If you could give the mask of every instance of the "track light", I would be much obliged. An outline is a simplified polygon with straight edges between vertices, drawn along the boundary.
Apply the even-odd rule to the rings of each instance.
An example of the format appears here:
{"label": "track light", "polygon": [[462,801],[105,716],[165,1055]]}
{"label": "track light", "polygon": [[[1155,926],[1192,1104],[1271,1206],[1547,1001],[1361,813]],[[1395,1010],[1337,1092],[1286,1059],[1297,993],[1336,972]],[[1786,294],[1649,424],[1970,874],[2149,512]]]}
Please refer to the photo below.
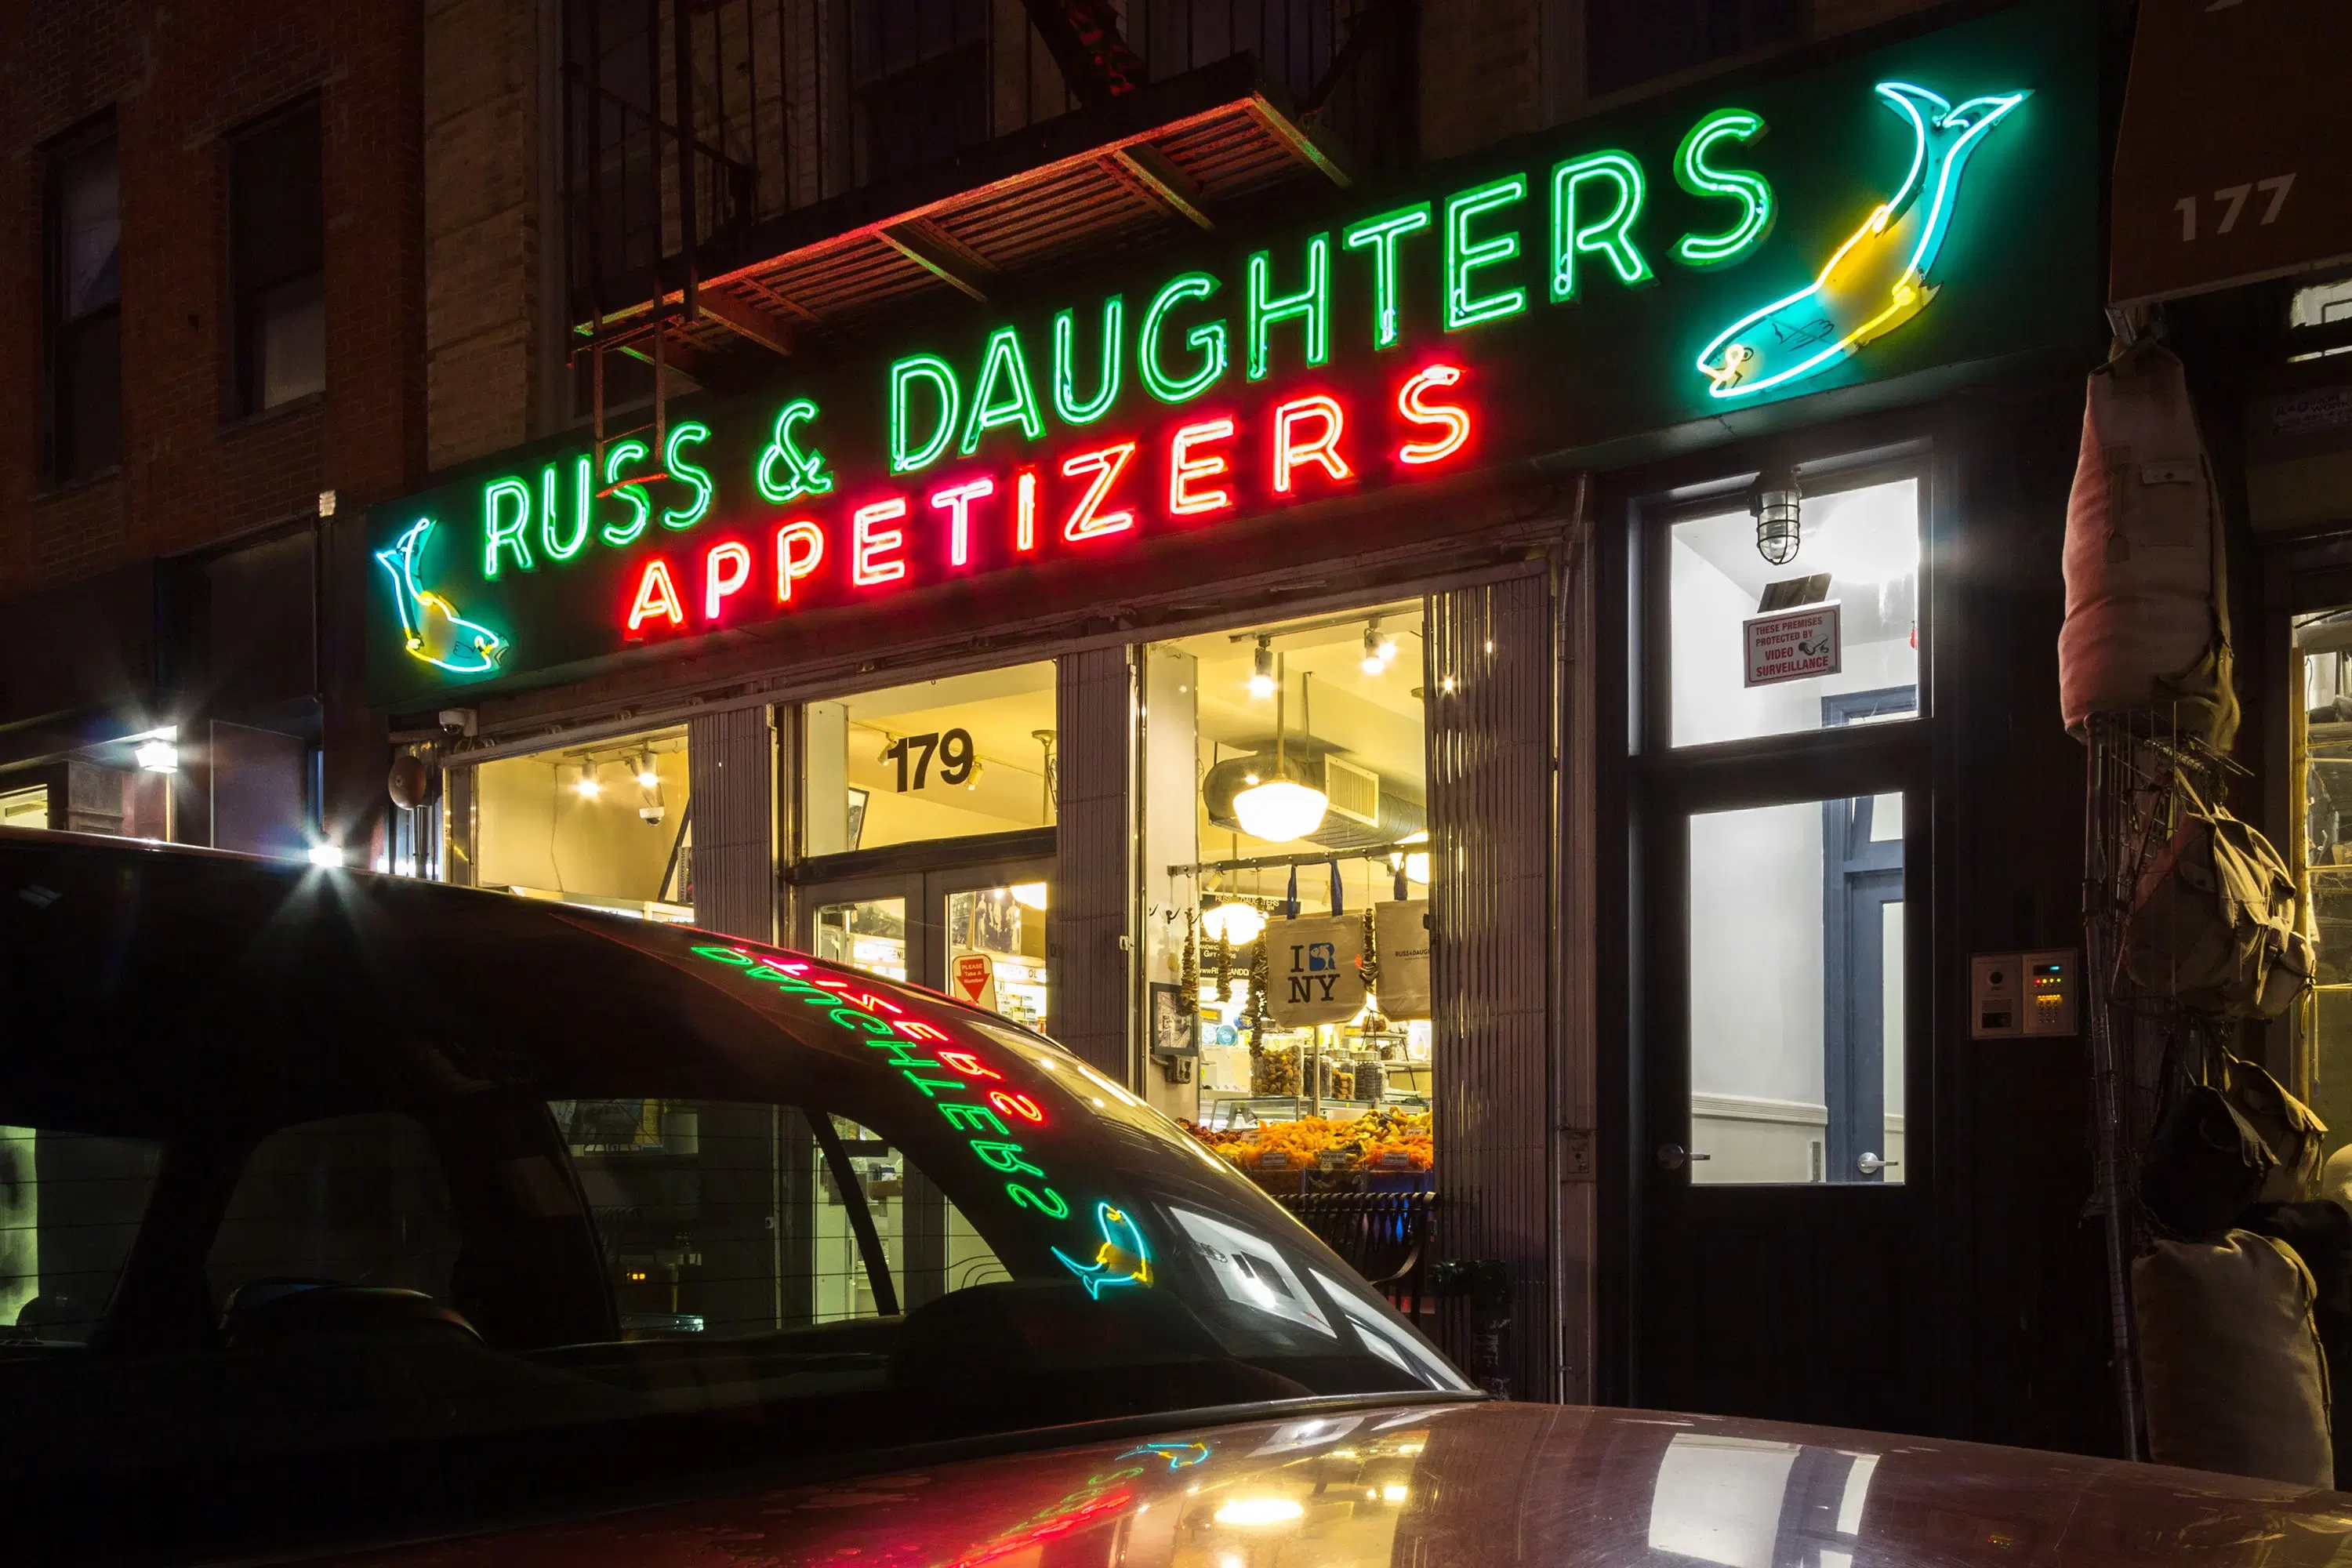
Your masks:
{"label": "track light", "polygon": [[1377,677],[1384,673],[1387,664],[1387,657],[1381,652],[1382,643],[1376,617],[1367,624],[1363,636],[1363,651],[1360,666],[1361,672],[1368,677]]}
{"label": "track light", "polygon": [[1257,639],[1253,660],[1253,672],[1246,684],[1252,698],[1261,700],[1271,698],[1275,693],[1274,658],[1269,635],[1261,634]]}
{"label": "track light", "polygon": [[636,781],[642,788],[649,790],[658,788],[660,782],[653,755],[649,750],[641,755],[636,773]]}
{"label": "track light", "polygon": [[597,765],[594,762],[583,760],[581,764],[580,775],[574,785],[577,794],[582,799],[592,800],[601,795],[601,783],[598,777]]}

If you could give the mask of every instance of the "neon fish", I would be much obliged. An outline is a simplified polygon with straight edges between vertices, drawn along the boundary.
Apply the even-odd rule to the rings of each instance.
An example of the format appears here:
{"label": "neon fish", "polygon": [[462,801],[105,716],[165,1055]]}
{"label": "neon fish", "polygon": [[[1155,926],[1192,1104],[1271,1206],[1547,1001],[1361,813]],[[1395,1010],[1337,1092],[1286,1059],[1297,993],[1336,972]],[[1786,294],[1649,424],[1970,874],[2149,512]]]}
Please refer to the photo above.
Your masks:
{"label": "neon fish", "polygon": [[430,519],[419,520],[388,549],[375,552],[374,558],[391,576],[408,653],[453,674],[484,673],[496,668],[509,641],[488,628],[462,618],[445,597],[418,586],[415,562],[435,523]]}
{"label": "neon fish", "polygon": [[1160,1441],[1144,1443],[1119,1455],[1119,1458],[1158,1457],[1165,1458],[1168,1469],[1171,1471],[1199,1464],[1210,1457],[1211,1446],[1197,1440],[1186,1441]]}
{"label": "neon fish", "polygon": [[1741,318],[1711,339],[1696,361],[1714,399],[1738,398],[1817,374],[1917,316],[1938,295],[1941,285],[1927,281],[1948,231],[1967,158],[1984,135],[2031,95],[2025,90],[1975,98],[1955,106],[1927,89],[1889,80],[1874,88],[1881,101],[1909,122],[1916,137],[1911,166],[1895,195],[1880,205],[1836,248],[1812,285]]}
{"label": "neon fish", "polygon": [[1117,1286],[1150,1284],[1150,1252],[1139,1228],[1128,1215],[1106,1200],[1097,1204],[1096,1218],[1102,1240],[1092,1264],[1082,1265],[1058,1247],[1053,1248],[1055,1257],[1078,1278],[1092,1298],[1098,1300],[1104,1289]]}

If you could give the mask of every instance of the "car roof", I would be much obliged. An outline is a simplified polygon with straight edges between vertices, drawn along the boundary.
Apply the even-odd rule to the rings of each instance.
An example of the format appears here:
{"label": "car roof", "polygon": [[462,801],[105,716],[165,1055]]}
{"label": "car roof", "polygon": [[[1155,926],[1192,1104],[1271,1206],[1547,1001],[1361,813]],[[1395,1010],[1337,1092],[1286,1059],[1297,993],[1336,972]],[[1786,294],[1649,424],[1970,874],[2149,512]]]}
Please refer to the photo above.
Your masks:
{"label": "car roof", "polygon": [[503,1085],[559,1097],[658,1093],[719,1098],[740,1091],[748,1069],[787,1053],[801,1077],[849,1083],[870,1076],[870,1056],[823,1014],[709,958],[711,950],[772,958],[919,1019],[1014,1026],[929,992],[736,939],[545,900],[205,850],[50,832],[0,830],[0,1089],[16,1111],[58,1128],[165,1136],[200,1104],[276,1124],[346,1107],[433,1099]]}

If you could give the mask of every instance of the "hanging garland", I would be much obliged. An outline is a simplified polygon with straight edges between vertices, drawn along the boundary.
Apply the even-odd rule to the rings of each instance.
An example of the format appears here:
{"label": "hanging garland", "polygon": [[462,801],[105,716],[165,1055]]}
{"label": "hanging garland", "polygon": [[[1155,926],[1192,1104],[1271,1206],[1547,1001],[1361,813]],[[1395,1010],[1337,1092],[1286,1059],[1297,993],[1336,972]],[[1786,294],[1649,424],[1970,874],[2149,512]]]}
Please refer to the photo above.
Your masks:
{"label": "hanging garland", "polygon": [[1191,1017],[1197,1016],[1199,982],[1197,915],[1188,913],[1185,918],[1187,926],[1179,985],[1180,993],[1176,1009],[1181,1016]]}
{"label": "hanging garland", "polygon": [[1234,982],[1232,943],[1227,940],[1220,936],[1216,941],[1215,955],[1217,993],[1220,1005],[1231,1000]]}

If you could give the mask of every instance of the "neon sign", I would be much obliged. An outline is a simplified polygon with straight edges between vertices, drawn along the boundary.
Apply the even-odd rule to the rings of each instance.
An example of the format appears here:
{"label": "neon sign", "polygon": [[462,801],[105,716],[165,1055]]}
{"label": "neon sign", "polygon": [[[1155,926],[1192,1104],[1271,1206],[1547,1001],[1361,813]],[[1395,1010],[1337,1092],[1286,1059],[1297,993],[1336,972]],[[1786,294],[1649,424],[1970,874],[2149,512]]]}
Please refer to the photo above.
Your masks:
{"label": "neon sign", "polygon": [[[866,1047],[877,1051],[942,1116],[982,1164],[1001,1183],[1010,1202],[1055,1220],[1069,1219],[1073,1210],[1005,1117],[1013,1117],[1032,1130],[1045,1127],[1047,1116],[1033,1097],[1014,1089],[1003,1075],[968,1046],[952,1045],[950,1036],[929,1023],[909,1017],[891,1000],[802,960],[731,945],[699,944],[690,952],[817,1009]],[[1107,1288],[1151,1284],[1151,1251],[1140,1229],[1125,1210],[1105,1199],[1097,1203],[1092,1216],[1097,1237],[1091,1262],[1081,1262],[1057,1246],[1050,1249],[1097,1300]]]}
{"label": "neon sign", "polygon": [[[2010,362],[2075,333],[2096,245],[2095,29],[2051,0],[1749,89],[1697,111],[1658,102],[1559,129],[1556,148],[1512,150],[1496,166],[1219,256],[1145,264],[1075,300],[929,331],[874,360],[793,371],[775,394],[688,408],[660,436],[556,439],[384,509],[374,549],[390,591],[371,596],[371,686],[389,706],[459,683],[579,665],[665,639],[790,618],[860,613],[917,595],[951,616],[1090,604],[1150,549],[1151,581],[1216,582],[1227,540],[1249,532],[1254,561],[1281,560],[1290,541],[1257,540],[1291,512],[1480,468],[1683,447],[1741,410],[1835,386]],[[1296,537],[1328,556],[1347,552],[1349,531],[1318,511]],[[446,551],[403,574],[404,534],[420,519]],[[1384,511],[1397,535],[1454,526],[1443,507]],[[2035,247],[2000,241],[2030,203]]]}
{"label": "neon sign", "polygon": [[1696,364],[1716,399],[1744,397],[1817,374],[1916,317],[1938,296],[1940,286],[1927,282],[1950,224],[1962,170],[1973,147],[2031,95],[2024,90],[1970,99],[1956,107],[1928,89],[1894,80],[1876,85],[1878,98],[1910,122],[1915,139],[1910,166],[1895,195],[1880,205],[1834,250],[1811,286],[1752,311],[1718,332],[1700,352]]}

